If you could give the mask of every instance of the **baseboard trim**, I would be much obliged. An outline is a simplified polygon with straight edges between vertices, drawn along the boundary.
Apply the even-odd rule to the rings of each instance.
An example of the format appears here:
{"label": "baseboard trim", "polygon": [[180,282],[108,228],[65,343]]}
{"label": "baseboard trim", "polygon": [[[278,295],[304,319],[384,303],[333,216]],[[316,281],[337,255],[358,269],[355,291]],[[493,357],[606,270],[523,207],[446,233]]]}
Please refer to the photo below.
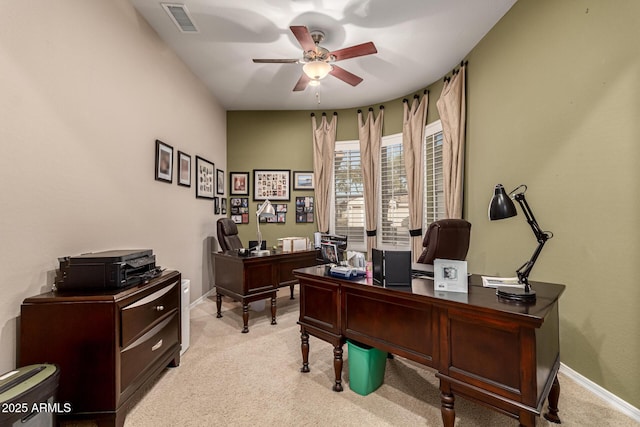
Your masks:
{"label": "baseboard trim", "polygon": [[560,372],[569,377],[579,385],[606,401],[610,406],[640,423],[640,409],[635,407],[583,376],[566,365],[561,363],[560,368]]}
{"label": "baseboard trim", "polygon": [[203,302],[207,297],[215,292],[215,286],[214,288],[203,294],[202,296],[191,303],[190,304],[190,308],[192,308],[199,304]]}

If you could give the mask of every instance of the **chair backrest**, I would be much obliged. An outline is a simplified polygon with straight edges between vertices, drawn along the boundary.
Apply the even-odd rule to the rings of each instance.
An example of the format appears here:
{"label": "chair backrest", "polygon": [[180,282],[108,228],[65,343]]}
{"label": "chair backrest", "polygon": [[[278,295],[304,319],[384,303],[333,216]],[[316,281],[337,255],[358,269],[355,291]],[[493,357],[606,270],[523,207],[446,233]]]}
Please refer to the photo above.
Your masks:
{"label": "chair backrest", "polygon": [[436,221],[430,224],[425,234],[423,241],[423,245],[424,249],[417,262],[427,264],[433,264],[435,258],[455,260],[465,260],[469,248],[471,224],[465,220],[461,219],[446,219]]}
{"label": "chair backrest", "polygon": [[239,249],[243,247],[242,243],[238,235],[238,231],[237,226],[230,218],[220,218],[217,222],[217,232],[218,242],[220,246],[221,251],[227,251]]}

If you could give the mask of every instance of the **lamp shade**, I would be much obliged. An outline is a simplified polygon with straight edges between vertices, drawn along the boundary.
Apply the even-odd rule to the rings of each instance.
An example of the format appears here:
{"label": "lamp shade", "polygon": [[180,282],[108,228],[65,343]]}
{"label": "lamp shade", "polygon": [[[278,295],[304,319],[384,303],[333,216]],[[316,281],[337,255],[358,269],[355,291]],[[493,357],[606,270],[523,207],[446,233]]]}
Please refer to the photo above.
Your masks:
{"label": "lamp shade", "polygon": [[517,212],[515,205],[510,197],[506,193],[502,184],[495,185],[494,194],[489,204],[488,214],[490,220],[498,220],[516,216]]}
{"label": "lamp shade", "polygon": [[333,67],[328,63],[324,61],[316,60],[306,63],[303,67],[303,72],[310,78],[315,80],[319,80],[324,78],[329,74]]}
{"label": "lamp shade", "polygon": [[260,205],[256,213],[258,217],[262,215],[269,216],[274,216],[275,214],[275,209],[274,207],[269,200],[265,200],[262,205]]}

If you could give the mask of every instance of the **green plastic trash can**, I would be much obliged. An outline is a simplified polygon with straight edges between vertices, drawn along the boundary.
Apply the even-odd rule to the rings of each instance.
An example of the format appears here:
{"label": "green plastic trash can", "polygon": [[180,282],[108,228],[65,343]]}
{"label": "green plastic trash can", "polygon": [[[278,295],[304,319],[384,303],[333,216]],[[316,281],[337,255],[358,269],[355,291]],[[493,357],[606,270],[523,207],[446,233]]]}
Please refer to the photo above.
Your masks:
{"label": "green plastic trash can", "polygon": [[348,340],[348,351],[349,383],[350,389],[359,394],[364,396],[376,390],[383,382],[387,356],[387,352],[354,341]]}

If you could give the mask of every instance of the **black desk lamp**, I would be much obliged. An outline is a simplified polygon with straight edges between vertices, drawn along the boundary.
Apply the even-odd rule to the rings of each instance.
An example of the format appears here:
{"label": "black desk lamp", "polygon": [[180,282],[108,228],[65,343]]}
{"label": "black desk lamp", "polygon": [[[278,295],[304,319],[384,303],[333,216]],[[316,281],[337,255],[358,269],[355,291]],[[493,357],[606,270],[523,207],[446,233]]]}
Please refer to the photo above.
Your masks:
{"label": "black desk lamp", "polygon": [[494,193],[489,206],[489,220],[498,220],[516,216],[517,212],[514,204],[511,198],[514,198],[520,205],[523,211],[527,221],[531,227],[538,242],[538,246],[534,252],[530,260],[525,263],[516,271],[519,283],[524,285],[524,289],[498,288],[496,292],[499,298],[521,302],[533,302],[536,298],[536,292],[531,287],[528,281],[528,277],[543,247],[547,240],[553,237],[553,233],[541,230],[525,198],[525,193],[527,189],[526,185],[519,186],[507,195],[502,185],[498,184],[495,188]]}

